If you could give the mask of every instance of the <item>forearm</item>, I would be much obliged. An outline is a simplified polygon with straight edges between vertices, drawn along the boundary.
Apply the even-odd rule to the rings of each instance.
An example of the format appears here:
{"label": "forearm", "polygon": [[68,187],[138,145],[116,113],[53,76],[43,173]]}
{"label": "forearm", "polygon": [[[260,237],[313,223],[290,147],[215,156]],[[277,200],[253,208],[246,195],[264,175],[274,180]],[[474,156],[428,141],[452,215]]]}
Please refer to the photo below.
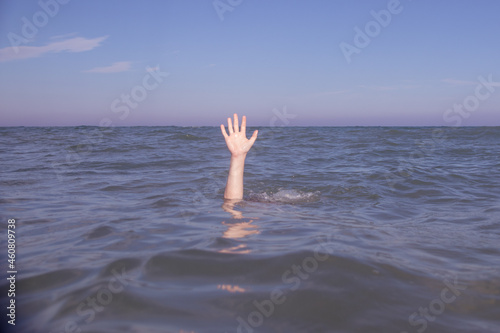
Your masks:
{"label": "forearm", "polygon": [[225,199],[236,199],[238,200],[243,198],[243,182],[244,166],[246,155],[245,153],[244,155],[234,156],[231,157],[229,172],[225,191],[224,196]]}

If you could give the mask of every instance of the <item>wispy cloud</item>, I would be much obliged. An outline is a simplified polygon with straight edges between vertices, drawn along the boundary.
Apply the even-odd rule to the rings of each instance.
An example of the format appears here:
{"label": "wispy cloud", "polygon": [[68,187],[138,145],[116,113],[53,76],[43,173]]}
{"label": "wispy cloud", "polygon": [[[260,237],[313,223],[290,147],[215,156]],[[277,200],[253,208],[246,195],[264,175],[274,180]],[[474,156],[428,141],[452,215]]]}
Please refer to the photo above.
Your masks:
{"label": "wispy cloud", "polygon": [[475,85],[478,83],[476,82],[468,81],[452,79],[451,78],[441,79],[442,82],[447,83],[453,85],[458,85],[462,86],[471,85]]}
{"label": "wispy cloud", "polygon": [[473,81],[457,80],[458,79],[445,78],[447,79],[442,79],[441,81],[452,85],[465,86],[476,85],[479,83]]}
{"label": "wispy cloud", "polygon": [[128,61],[123,61],[121,62],[116,62],[109,66],[102,67],[98,67],[88,70],[87,70],[83,72],[98,73],[111,73],[124,72],[129,70],[131,66],[132,62]]}
{"label": "wispy cloud", "polygon": [[417,88],[420,86],[418,85],[411,85],[405,84],[403,85],[396,85],[382,86],[384,85],[371,86],[361,85],[357,87],[362,88],[364,88],[379,91],[390,91],[408,89],[412,89]]}
{"label": "wispy cloud", "polygon": [[17,47],[17,51],[12,47],[7,47],[0,49],[0,62],[3,62],[22,59],[35,58],[42,56],[48,53],[73,52],[82,52],[89,51],[99,46],[109,36],[97,37],[99,38],[90,39],[79,37],[63,40],[58,40],[42,46],[21,46]]}
{"label": "wispy cloud", "polygon": [[440,81],[455,86],[476,86],[483,83],[481,80],[485,80],[489,82],[488,85],[492,87],[500,87],[500,82],[496,82],[492,80],[492,76],[491,73],[487,79],[481,76],[478,79],[478,81],[470,81],[453,79],[449,78],[443,79]]}
{"label": "wispy cloud", "polygon": [[345,94],[351,92],[348,90],[336,90],[332,91],[327,91],[310,94],[311,97],[320,97],[327,96],[340,95]]}
{"label": "wispy cloud", "polygon": [[77,35],[77,32],[72,32],[74,33],[69,33],[61,35],[58,35],[50,37],[50,39],[54,40],[55,39],[63,39],[71,37]]}

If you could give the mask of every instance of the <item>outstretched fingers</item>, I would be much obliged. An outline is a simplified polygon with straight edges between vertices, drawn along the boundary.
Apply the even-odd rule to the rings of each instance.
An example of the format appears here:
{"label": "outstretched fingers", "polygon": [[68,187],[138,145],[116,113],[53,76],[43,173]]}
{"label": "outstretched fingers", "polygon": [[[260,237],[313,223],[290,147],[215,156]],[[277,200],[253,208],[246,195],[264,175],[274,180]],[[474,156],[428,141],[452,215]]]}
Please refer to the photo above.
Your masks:
{"label": "outstretched fingers", "polygon": [[[239,128],[239,123],[238,116],[235,112],[233,116],[233,121],[229,116],[227,119],[229,136],[225,129],[224,125],[221,125],[221,131],[224,137],[226,138],[234,133],[243,133],[243,134],[246,139],[246,116],[242,116],[242,119],[241,128]],[[251,140],[252,145],[255,140],[256,140],[258,131],[256,130],[253,134],[250,140]],[[234,125],[233,127],[233,123],[234,121]]]}
{"label": "outstretched fingers", "polygon": [[250,148],[253,145],[257,138],[258,134],[258,130],[255,130],[252,135],[252,136],[249,140],[250,144]]}
{"label": "outstretched fingers", "polygon": [[234,118],[234,132],[238,133],[239,131],[239,123],[238,116],[235,112],[233,116]]}
{"label": "outstretched fingers", "polygon": [[222,134],[226,140],[227,136],[228,138],[228,135],[225,129],[225,127],[222,123],[220,126]]}
{"label": "outstretched fingers", "polygon": [[246,116],[242,116],[242,122],[240,131],[243,133],[244,137],[246,137]]}

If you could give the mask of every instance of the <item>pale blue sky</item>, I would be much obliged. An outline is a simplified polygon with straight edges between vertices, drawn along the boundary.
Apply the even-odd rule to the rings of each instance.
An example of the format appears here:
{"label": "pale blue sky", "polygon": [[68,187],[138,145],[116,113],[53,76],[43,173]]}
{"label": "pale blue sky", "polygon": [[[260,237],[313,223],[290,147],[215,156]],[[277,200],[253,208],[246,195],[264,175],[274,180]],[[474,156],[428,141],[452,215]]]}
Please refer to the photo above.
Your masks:
{"label": "pale blue sky", "polygon": [[500,19],[500,0],[364,0],[166,0],[162,1],[94,0],[52,0],[30,1],[4,0],[0,2],[0,126],[95,125],[110,123],[115,126],[144,125],[218,125],[234,112],[247,115],[249,124],[261,126],[346,125],[447,125],[451,126],[500,125]]}

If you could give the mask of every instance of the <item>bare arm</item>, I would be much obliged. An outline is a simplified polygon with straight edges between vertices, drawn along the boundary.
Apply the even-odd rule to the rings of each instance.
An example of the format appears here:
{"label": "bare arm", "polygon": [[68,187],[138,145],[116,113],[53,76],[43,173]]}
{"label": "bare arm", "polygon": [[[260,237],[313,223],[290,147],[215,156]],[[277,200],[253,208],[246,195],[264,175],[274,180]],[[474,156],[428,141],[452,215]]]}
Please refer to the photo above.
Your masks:
{"label": "bare arm", "polygon": [[221,131],[225,139],[228,148],[231,153],[231,158],[229,172],[224,197],[226,199],[234,199],[239,200],[243,198],[243,180],[244,166],[246,155],[254,143],[258,134],[258,130],[255,131],[250,139],[246,139],[246,116],[242,117],[241,130],[239,126],[238,116],[235,112],[234,117],[234,127],[230,117],[228,120],[228,126],[229,136],[221,123]]}

